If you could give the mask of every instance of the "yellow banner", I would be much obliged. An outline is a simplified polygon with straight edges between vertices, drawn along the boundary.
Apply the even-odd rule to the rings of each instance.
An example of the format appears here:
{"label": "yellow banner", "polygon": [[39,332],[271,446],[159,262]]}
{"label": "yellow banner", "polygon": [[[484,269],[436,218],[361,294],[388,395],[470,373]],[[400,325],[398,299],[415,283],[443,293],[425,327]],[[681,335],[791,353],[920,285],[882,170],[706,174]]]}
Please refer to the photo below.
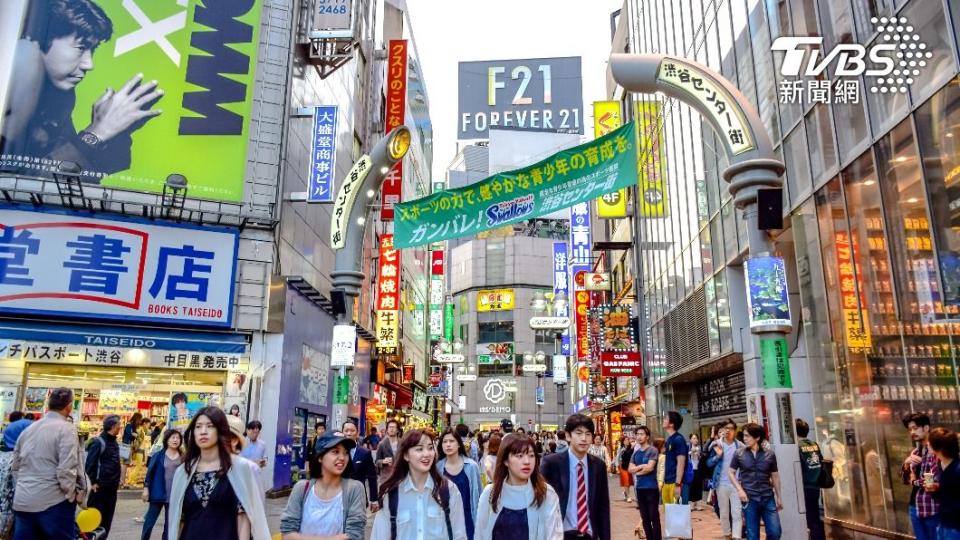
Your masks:
{"label": "yellow banner", "polygon": [[399,312],[395,310],[377,310],[376,326],[377,346],[381,348],[398,347],[399,343],[398,335],[399,333]]}
{"label": "yellow banner", "polygon": [[513,289],[494,289],[492,290],[482,290],[478,291],[476,311],[480,312],[499,311],[509,311],[514,309],[515,305],[515,297]]}
{"label": "yellow banner", "polygon": [[[605,135],[618,128],[622,125],[622,117],[619,101],[598,101],[593,103],[595,139]],[[626,188],[606,194],[596,199],[597,216],[601,218],[617,218],[626,217]]]}
{"label": "yellow banner", "polygon": [[661,106],[659,102],[636,102],[637,151],[638,159],[639,213],[640,217],[666,217],[669,213],[669,206],[666,181],[665,156],[663,145],[663,122],[659,117]]}

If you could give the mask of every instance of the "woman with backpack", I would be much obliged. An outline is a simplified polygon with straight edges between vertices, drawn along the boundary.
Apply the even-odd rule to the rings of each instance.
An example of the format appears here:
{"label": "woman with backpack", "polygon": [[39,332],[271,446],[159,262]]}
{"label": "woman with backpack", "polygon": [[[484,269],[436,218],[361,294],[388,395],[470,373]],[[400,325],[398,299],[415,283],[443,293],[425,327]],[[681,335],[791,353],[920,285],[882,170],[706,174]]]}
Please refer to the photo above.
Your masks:
{"label": "woman with backpack", "polygon": [[167,508],[174,475],[176,470],[182,462],[182,434],[175,430],[168,430],[163,437],[163,450],[152,455],[149,460],[144,482],[142,500],[150,504],[144,519],[141,540],[149,540],[161,511],[164,511],[164,522],[162,539],[168,538],[168,512]]}
{"label": "woman with backpack", "polygon": [[377,513],[371,535],[371,540],[466,540],[463,504],[459,491],[453,483],[445,479],[435,468],[436,456],[436,441],[432,432],[423,430],[412,430],[404,436],[398,449],[391,474],[379,488],[379,498],[384,508]]}
{"label": "woman with backpack", "polygon": [[323,435],[315,439],[311,470],[320,471],[319,478],[298,481],[293,487],[286,507],[281,517],[280,530],[283,540],[311,540],[322,539],[349,540],[362,540],[366,524],[366,496],[363,484],[355,480],[343,478],[343,474],[350,460],[350,450],[355,446],[353,440],[332,433]]}
{"label": "woman with backpack", "polygon": [[625,436],[620,439],[617,460],[619,475],[619,484],[622,490],[623,496],[623,500],[627,502],[633,502],[630,496],[630,492],[633,487],[633,479],[628,470],[634,450],[632,442],[628,436]]}
{"label": "woman with backpack", "polygon": [[457,486],[463,502],[465,527],[467,532],[468,540],[473,540],[474,524],[477,513],[477,504],[482,489],[479,465],[467,456],[466,449],[460,436],[454,429],[447,428],[441,435],[438,451],[443,457],[438,461],[436,466],[438,471]]}
{"label": "woman with backpack", "polygon": [[564,538],[563,524],[559,504],[559,497],[540,472],[534,444],[530,438],[516,434],[508,434],[502,441],[497,458],[492,482],[483,490],[478,507],[476,540],[560,540]]}

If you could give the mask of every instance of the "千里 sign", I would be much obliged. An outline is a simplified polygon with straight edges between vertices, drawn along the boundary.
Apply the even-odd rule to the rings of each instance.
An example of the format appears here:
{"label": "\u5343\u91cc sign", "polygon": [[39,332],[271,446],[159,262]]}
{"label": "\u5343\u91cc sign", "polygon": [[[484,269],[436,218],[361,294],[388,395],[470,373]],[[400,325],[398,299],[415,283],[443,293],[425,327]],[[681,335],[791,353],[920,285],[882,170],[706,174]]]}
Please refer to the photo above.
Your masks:
{"label": "\u5343\u91cc sign", "polygon": [[336,144],[337,106],[319,106],[314,108],[311,156],[308,186],[308,202],[332,202],[333,198],[336,151]]}
{"label": "\u5343\u91cc sign", "polygon": [[238,236],[236,232],[218,228],[165,224],[128,219],[97,219],[71,213],[37,212],[2,208],[0,215],[0,312],[13,313],[159,322],[170,324],[229,326],[231,321]]}
{"label": "\u5343\u91cc sign", "polygon": [[750,321],[750,328],[755,331],[766,328],[781,329],[791,327],[789,300],[786,273],[783,259],[775,256],[756,256],[748,259],[744,262],[746,283],[748,294],[748,309]]}

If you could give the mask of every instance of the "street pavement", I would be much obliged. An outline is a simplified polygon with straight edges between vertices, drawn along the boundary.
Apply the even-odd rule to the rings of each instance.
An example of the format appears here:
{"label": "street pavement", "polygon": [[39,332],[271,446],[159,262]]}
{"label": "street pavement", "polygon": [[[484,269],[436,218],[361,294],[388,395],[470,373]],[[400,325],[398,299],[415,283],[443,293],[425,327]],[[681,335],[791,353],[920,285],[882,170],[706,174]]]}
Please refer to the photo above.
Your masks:
{"label": "street pavement", "polygon": [[[639,523],[639,512],[635,504],[624,502],[615,476],[610,476],[609,481],[610,485],[612,540],[635,540],[634,530]],[[141,518],[147,506],[131,494],[122,494],[118,503],[112,531],[110,537],[117,540],[134,540],[140,537],[142,523],[134,520]],[[718,519],[712,511],[691,512],[693,522],[694,538],[698,540],[714,540],[723,538]],[[278,532],[280,516],[286,504],[287,498],[266,499],[266,510],[271,531]],[[162,540],[162,517],[154,529],[151,540]],[[373,518],[372,514],[368,522],[368,537]],[[280,536],[277,532],[274,537],[279,540]]]}

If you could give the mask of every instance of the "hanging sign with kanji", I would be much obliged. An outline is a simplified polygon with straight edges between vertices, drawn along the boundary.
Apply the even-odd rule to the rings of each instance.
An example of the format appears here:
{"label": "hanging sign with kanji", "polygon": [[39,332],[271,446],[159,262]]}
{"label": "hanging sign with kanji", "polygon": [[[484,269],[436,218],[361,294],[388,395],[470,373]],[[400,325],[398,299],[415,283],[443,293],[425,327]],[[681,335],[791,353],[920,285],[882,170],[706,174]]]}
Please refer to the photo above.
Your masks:
{"label": "hanging sign with kanji", "polygon": [[473,235],[554,212],[633,184],[637,179],[636,152],[633,137],[633,124],[630,123],[604,136],[584,144],[561,151],[531,166],[497,174],[479,182],[456,189],[438,191],[426,197],[396,205],[395,242],[398,248],[410,247],[453,238]]}
{"label": "hanging sign with kanji", "polygon": [[376,332],[378,353],[399,346],[400,290],[401,267],[400,262],[400,252],[393,247],[393,235],[385,234],[380,237],[379,256],[379,269],[377,282],[376,315]]}
{"label": "hanging sign with kanji", "polygon": [[836,231],[835,236],[835,248],[837,256],[839,285],[847,345],[852,353],[859,353],[868,351],[872,345],[868,314],[864,307],[865,300],[861,286],[862,278],[858,245],[855,240],[851,241],[850,235],[845,231]]}
{"label": "hanging sign with kanji", "polygon": [[307,202],[333,202],[333,196],[336,152],[337,118],[338,107],[334,105],[319,106],[314,109],[311,152],[307,197]]}
{"label": "hanging sign with kanji", "polygon": [[97,219],[70,213],[29,211],[0,207],[0,313],[25,314],[158,322],[165,324],[229,326],[231,321],[238,236],[236,231],[218,228],[168,224],[131,219]]}
{"label": "hanging sign with kanji", "polygon": [[[397,127],[404,124],[406,108],[408,61],[408,49],[407,40],[390,40],[388,44],[388,56],[385,113],[385,133],[389,133]],[[390,221],[394,219],[394,204],[401,202],[402,190],[403,164],[402,160],[393,166],[382,185],[382,204],[380,216],[382,221]]]}

